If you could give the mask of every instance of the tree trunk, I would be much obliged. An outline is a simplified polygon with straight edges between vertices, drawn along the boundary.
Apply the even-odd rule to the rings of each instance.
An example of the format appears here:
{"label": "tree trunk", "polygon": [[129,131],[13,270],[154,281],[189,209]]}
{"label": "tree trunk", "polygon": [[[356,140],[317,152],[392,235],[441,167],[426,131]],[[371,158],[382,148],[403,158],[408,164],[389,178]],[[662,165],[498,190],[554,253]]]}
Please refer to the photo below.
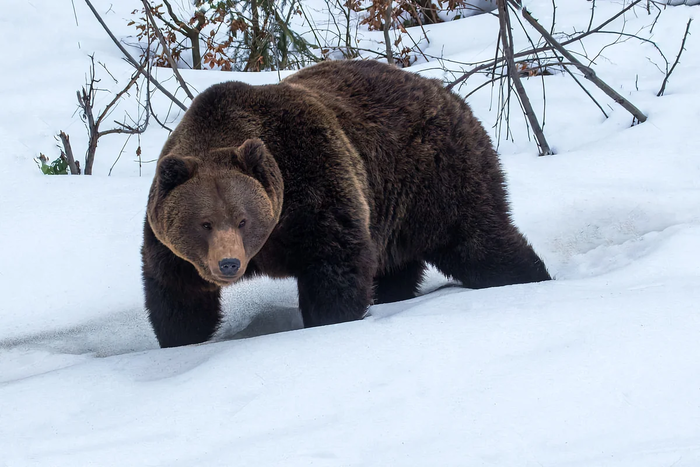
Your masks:
{"label": "tree trunk", "polygon": [[91,129],[90,134],[88,149],[86,155],[86,159],[84,173],[86,175],[92,175],[92,169],[94,161],[98,139],[99,136],[97,131],[92,131]]}
{"label": "tree trunk", "polygon": [[202,64],[200,47],[199,40],[199,32],[193,29],[188,33],[188,37],[191,43],[192,49],[192,55],[193,69],[200,70],[202,69]]}
{"label": "tree trunk", "polygon": [[256,0],[250,0],[251,13],[252,35],[250,45],[250,52],[247,64],[246,65],[244,71],[260,71],[258,62],[261,55],[262,55],[261,46],[262,43],[260,35],[261,35],[259,14],[258,1]]}
{"label": "tree trunk", "polygon": [[386,0],[386,8],[384,14],[384,20],[383,31],[386,49],[387,60],[389,64],[394,65],[394,61],[392,51],[392,45],[389,33],[391,27],[392,21],[392,0]]}
{"label": "tree trunk", "polygon": [[423,15],[423,19],[422,23],[427,24],[437,24],[439,21],[435,5],[433,4],[431,0],[416,0],[415,4],[416,3],[419,7],[420,11]]}

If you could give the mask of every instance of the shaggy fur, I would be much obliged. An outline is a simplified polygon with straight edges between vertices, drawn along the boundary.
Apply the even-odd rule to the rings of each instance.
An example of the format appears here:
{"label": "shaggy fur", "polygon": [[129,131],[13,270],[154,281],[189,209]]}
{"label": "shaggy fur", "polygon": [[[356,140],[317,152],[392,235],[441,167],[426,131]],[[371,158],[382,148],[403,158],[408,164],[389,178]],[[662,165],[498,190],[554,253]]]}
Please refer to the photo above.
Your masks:
{"label": "shaggy fur", "polygon": [[[415,296],[427,262],[471,289],[551,279],[544,265],[510,219],[503,176],[496,153],[485,130],[460,98],[443,89],[441,84],[375,61],[327,62],[299,71],[279,84],[256,87],[234,81],[213,86],[198,96],[164,146],[149,198],[142,253],[146,304],[156,336],[163,348],[209,340],[220,322],[219,287],[256,274],[297,278],[301,312],[306,327],[361,319],[371,303],[401,300]],[[219,277],[216,268],[219,260],[232,257],[240,259],[241,269],[234,278]],[[207,222],[212,230],[201,228]]]}

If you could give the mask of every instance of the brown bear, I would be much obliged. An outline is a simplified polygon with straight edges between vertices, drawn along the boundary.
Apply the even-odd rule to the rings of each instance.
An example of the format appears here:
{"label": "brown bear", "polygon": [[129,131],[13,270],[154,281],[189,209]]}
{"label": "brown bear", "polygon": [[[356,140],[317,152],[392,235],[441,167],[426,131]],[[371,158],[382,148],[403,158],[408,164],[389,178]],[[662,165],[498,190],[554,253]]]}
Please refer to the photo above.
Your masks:
{"label": "brown bear", "polygon": [[472,289],[551,279],[543,263],[511,221],[502,170],[487,133],[462,99],[444,89],[439,82],[374,61],[329,61],[304,69],[275,85],[253,86],[236,81],[214,85],[197,97],[163,147],[149,196],[142,252],[146,306],[156,337],[163,348],[207,341],[220,324],[220,288],[247,276],[296,277],[301,311],[305,327],[362,319],[371,304],[414,298],[427,263]]}

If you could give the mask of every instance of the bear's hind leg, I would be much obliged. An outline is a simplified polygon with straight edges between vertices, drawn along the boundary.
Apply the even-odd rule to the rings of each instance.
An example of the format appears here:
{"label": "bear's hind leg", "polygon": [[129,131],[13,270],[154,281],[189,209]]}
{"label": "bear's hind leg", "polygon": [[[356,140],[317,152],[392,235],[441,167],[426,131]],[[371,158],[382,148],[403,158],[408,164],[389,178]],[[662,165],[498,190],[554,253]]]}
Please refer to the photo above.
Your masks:
{"label": "bear's hind leg", "polygon": [[416,296],[425,271],[425,264],[421,261],[415,261],[403,265],[390,271],[378,276],[374,278],[375,290],[375,304],[388,303],[407,300]]}
{"label": "bear's hind leg", "polygon": [[469,235],[463,233],[452,243],[433,252],[427,256],[428,261],[445,275],[457,279],[467,288],[483,288],[543,281],[551,279],[543,262],[527,241],[514,226],[507,224],[500,232],[491,234],[477,233]]}

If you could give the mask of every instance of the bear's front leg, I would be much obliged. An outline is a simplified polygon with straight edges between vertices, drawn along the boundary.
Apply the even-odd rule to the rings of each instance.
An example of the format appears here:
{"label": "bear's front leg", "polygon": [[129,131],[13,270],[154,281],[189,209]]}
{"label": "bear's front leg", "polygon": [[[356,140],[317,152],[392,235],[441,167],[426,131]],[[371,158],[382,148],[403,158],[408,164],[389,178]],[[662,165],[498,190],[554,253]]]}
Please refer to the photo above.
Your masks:
{"label": "bear's front leg", "polygon": [[161,347],[173,347],[204,342],[210,339],[217,329],[221,319],[220,302],[220,288],[202,279],[193,266],[175,255],[156,239],[147,221],[144,230],[144,244],[142,250],[145,303],[153,329]]}
{"label": "bear's front leg", "polygon": [[338,323],[362,319],[372,301],[372,275],[355,274],[349,270],[341,271],[332,266],[318,264],[318,270],[306,272],[298,278],[299,304],[305,328]]}
{"label": "bear's front leg", "polygon": [[376,270],[376,256],[366,225],[346,220],[339,222],[335,219],[329,222],[326,218],[326,222],[310,224],[320,226],[314,233],[307,236],[308,243],[301,249],[305,254],[299,259],[303,266],[297,277],[298,283],[299,303],[305,327],[309,327],[332,324],[362,319],[372,302],[373,294],[373,277]]}
{"label": "bear's front leg", "polygon": [[188,287],[179,288],[166,285],[151,277],[144,275],[145,301],[151,324],[161,347],[173,347],[204,342],[210,339],[216,330],[221,320],[220,305],[220,290],[199,290]]}

